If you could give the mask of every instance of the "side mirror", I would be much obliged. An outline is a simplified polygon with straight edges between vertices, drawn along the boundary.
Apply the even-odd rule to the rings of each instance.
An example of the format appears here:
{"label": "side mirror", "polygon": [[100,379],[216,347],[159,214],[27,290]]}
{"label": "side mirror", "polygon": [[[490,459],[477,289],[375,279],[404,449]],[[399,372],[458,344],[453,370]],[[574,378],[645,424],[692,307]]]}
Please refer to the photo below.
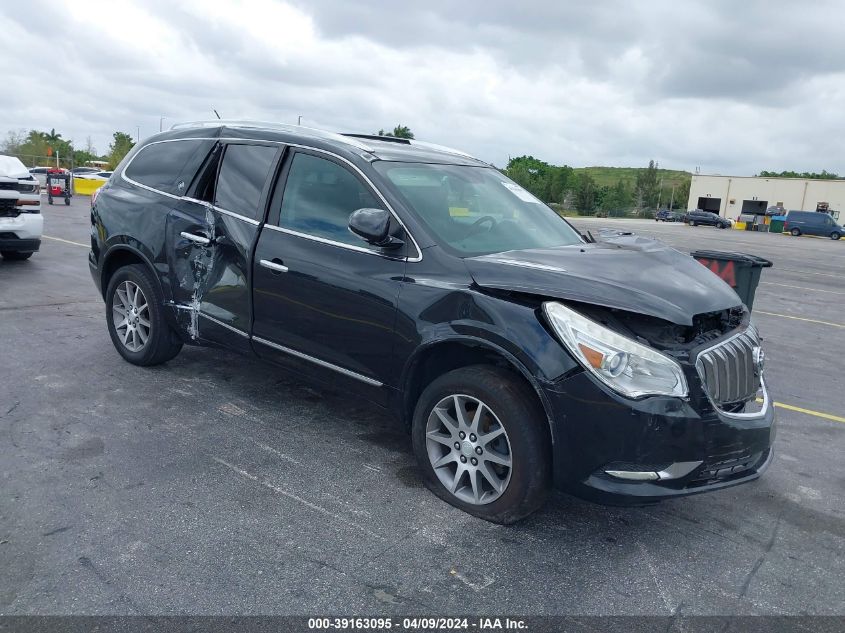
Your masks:
{"label": "side mirror", "polygon": [[384,248],[396,248],[404,244],[402,240],[389,235],[391,214],[387,211],[382,209],[368,208],[364,208],[354,211],[350,216],[348,226],[350,231],[370,244]]}

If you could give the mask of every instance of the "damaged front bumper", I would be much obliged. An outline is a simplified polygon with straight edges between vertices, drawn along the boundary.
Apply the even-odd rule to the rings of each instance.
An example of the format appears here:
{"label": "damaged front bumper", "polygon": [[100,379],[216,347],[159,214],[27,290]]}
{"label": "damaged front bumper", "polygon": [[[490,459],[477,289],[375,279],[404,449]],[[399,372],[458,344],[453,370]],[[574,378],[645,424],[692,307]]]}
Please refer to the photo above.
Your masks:
{"label": "damaged front bumper", "polygon": [[728,413],[715,408],[697,384],[689,399],[658,397],[630,400],[607,390],[586,372],[581,372],[545,389],[545,394],[553,409],[555,482],[559,487],[579,496],[603,503],[622,505],[639,504],[715,490],[747,482],[759,477],[772,460],[772,444],[775,434],[775,418],[764,381],[762,387],[763,406],[756,411]]}

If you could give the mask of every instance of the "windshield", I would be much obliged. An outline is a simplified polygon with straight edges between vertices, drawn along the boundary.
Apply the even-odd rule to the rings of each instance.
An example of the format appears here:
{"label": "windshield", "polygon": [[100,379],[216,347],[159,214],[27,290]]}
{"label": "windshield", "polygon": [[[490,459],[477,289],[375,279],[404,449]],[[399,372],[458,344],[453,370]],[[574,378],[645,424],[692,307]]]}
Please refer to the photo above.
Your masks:
{"label": "windshield", "polygon": [[394,185],[407,203],[436,236],[441,244],[463,256],[473,256],[522,249],[544,248],[577,244],[583,241],[578,233],[557,214],[527,191],[494,169],[482,167],[376,161],[373,166]]}

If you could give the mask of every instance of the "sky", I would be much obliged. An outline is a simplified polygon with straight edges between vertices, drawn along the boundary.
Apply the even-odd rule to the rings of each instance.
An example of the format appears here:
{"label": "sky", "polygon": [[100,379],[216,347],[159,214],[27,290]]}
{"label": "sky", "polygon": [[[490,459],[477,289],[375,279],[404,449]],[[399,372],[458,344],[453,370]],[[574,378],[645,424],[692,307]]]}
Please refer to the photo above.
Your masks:
{"label": "sky", "polygon": [[223,118],[279,121],[336,131],[371,133],[400,124],[409,126],[418,139],[458,148],[501,167],[513,156],[528,154],[554,164],[643,166],[652,158],[665,168],[749,176],[762,170],[831,171],[845,175],[845,36],[845,2],[594,0],[590,2],[433,0],[423,2],[386,0],[201,0],[93,1],[29,0],[0,3],[0,61],[5,87],[0,93],[0,136],[17,129],[55,129],[83,148],[88,137],[102,154],[116,129],[145,138],[178,122],[212,119],[215,108]]}

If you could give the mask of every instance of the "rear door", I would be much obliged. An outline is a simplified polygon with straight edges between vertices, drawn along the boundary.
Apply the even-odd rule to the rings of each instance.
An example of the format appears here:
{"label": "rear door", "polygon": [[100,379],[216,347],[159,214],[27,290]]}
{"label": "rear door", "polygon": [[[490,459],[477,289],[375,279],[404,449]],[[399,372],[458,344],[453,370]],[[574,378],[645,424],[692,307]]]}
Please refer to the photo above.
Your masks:
{"label": "rear door", "polygon": [[174,302],[181,322],[192,338],[218,343],[245,350],[250,350],[251,299],[250,286],[252,250],[264,215],[271,176],[283,151],[278,144],[245,141],[219,143],[208,156],[189,192],[168,220],[168,252],[172,259]]}
{"label": "rear door", "polygon": [[394,358],[396,309],[405,268],[406,248],[414,249],[396,218],[390,233],[405,240],[406,246],[392,252],[369,245],[348,230],[349,214],[360,208],[385,208],[386,202],[359,170],[339,158],[315,151],[297,150],[287,159],[269,211],[268,222],[260,234],[253,263],[254,306],[253,343],[258,355],[337,385],[350,388],[376,402],[386,403],[398,379]]}

